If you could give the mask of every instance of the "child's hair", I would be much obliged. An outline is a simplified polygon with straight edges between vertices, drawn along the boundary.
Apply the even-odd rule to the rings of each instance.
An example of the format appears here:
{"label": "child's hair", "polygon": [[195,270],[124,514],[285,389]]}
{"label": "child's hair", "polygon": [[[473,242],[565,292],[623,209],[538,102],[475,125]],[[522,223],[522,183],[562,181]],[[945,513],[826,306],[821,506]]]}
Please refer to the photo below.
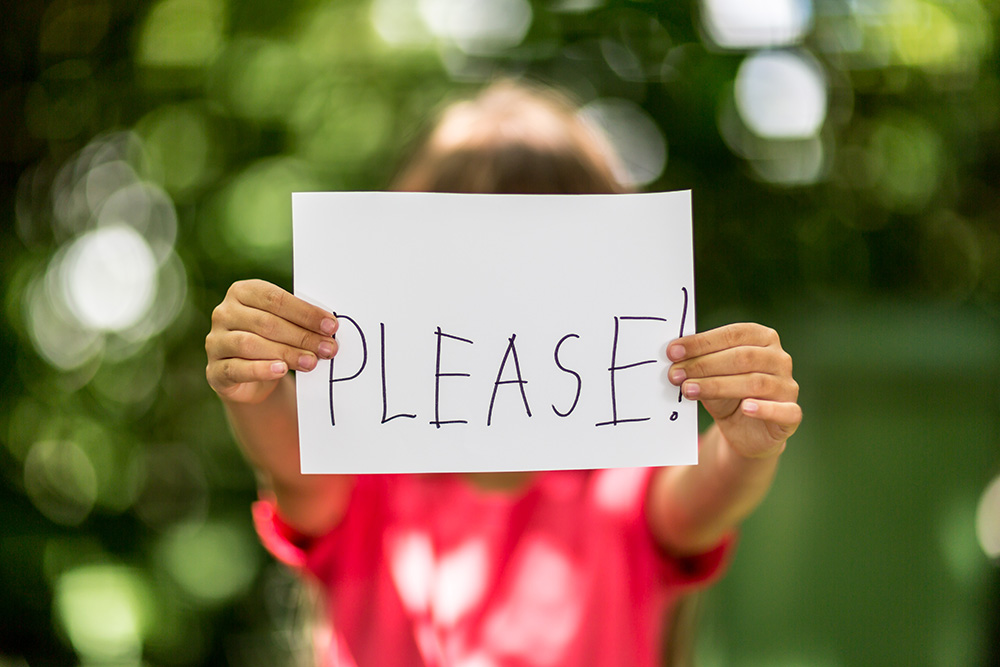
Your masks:
{"label": "child's hair", "polygon": [[504,79],[490,85],[475,97],[446,107],[420,146],[395,179],[393,189],[403,191],[510,194],[607,194],[627,191],[614,175],[619,159],[602,133],[580,117],[575,107],[565,96],[550,89]]}

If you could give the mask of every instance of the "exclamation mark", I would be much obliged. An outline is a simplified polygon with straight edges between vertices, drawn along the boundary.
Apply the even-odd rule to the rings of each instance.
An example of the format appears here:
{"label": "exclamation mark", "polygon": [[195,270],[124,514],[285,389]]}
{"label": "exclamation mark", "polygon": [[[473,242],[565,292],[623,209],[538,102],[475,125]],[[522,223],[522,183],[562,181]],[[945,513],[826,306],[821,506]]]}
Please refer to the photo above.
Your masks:
{"label": "exclamation mark", "polygon": [[[683,308],[680,325],[679,337],[683,338],[689,299],[686,287],[681,287],[683,294]],[[673,411],[670,417],[670,421],[676,421],[679,416],[679,412]],[[679,386],[678,393],[678,403],[680,403],[682,399],[682,390]]]}

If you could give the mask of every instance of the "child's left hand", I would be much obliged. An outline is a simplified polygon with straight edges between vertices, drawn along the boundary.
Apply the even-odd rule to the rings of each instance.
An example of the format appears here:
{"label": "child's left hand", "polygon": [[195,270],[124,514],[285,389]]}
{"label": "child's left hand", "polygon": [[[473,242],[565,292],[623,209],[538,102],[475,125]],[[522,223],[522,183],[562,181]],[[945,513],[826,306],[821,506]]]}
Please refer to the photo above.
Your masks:
{"label": "child's left hand", "polygon": [[668,345],[667,356],[673,363],[669,371],[670,382],[681,387],[685,398],[701,401],[714,420],[726,442],[739,454],[752,458],[775,456],[783,451],[786,442],[801,422],[802,411],[797,402],[799,387],[792,377],[792,358],[782,348],[776,331],[757,324],[741,323],[679,338]]}

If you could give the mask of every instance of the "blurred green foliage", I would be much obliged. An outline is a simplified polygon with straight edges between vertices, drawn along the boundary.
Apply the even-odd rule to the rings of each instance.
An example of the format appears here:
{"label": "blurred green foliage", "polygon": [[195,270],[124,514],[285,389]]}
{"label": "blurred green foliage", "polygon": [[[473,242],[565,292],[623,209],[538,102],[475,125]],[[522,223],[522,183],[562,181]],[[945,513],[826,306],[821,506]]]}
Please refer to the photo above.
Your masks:
{"label": "blurred green foliage", "polygon": [[[303,189],[383,189],[431,110],[497,74],[524,75],[562,86],[612,127],[647,190],[693,189],[701,328],[742,317],[775,323],[797,361],[807,418],[769,501],[748,525],[732,574],[713,592],[698,644],[704,664],[835,665],[988,664],[996,655],[996,574],[974,541],[977,494],[1000,469],[1000,309],[1000,75],[996,53],[1000,6],[994,0],[793,0],[761,4],[791,23],[726,33],[740,3],[625,0],[490,0],[463,14],[451,0],[157,0],[24,0],[4,5],[0,94],[0,276],[3,286],[0,337],[0,665],[289,665],[307,653],[297,589],[257,546],[249,519],[254,477],[234,447],[218,403],[205,383],[203,342],[211,310],[234,280],[254,276],[291,286],[290,192]],[[749,61],[772,52],[791,79],[754,80]],[[814,104],[779,83],[819,81]],[[820,111],[814,131],[802,110]]]}

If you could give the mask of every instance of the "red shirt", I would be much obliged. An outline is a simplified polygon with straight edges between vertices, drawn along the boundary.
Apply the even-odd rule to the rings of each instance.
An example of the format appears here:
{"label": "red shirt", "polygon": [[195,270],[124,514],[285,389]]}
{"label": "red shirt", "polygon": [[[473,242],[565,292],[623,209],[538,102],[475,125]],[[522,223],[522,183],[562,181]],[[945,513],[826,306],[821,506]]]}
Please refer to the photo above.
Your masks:
{"label": "red shirt", "polygon": [[312,575],[326,591],[331,631],[322,664],[346,667],[459,665],[471,667],[652,666],[659,664],[661,630],[676,598],[696,585],[704,585],[720,573],[733,540],[727,540],[703,556],[675,559],[655,545],[642,510],[651,469],[539,472],[524,490],[515,494],[480,491],[460,475],[378,475],[358,477],[345,518],[333,531],[317,539],[305,539],[286,526],[267,500],[254,504],[254,518],[263,543],[277,558]]}

